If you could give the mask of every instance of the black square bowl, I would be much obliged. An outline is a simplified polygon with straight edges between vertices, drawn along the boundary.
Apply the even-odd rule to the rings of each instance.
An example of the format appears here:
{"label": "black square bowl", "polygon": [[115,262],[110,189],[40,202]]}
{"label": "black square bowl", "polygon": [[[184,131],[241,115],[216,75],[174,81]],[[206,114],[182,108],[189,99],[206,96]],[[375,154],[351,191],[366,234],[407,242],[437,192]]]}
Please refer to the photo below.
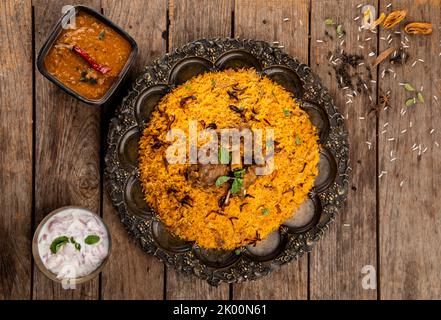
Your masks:
{"label": "black square bowl", "polygon": [[62,31],[62,19],[67,16],[69,12],[64,15],[57,23],[42,47],[39,52],[37,59],[37,67],[41,74],[45,76],[49,80],[65,91],[66,93],[90,105],[102,105],[110,98],[120,85],[127,74],[130,68],[134,64],[138,51],[138,47],[134,39],[126,32],[107,18],[98,12],[85,6],[78,5],[74,6],[75,14],[80,12],[84,12],[94,17],[113,29],[130,43],[132,50],[130,55],[125,65],[112,85],[104,95],[103,97],[98,100],[94,100],[86,98],[66,86],[46,69],[44,62],[47,55]]}

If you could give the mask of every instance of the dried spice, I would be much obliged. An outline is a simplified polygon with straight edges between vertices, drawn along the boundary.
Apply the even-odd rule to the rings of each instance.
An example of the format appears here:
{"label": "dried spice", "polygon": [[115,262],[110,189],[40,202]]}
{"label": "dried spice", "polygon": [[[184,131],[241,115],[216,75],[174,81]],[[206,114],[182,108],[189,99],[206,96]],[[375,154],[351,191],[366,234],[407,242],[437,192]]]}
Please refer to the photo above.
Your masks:
{"label": "dried spice", "polygon": [[386,49],[386,50],[379,54],[372,64],[372,65],[374,68],[389,56],[394,50],[395,49],[391,47],[391,48]]}
{"label": "dried spice", "polygon": [[406,107],[410,107],[416,104],[416,98],[410,98],[406,100],[405,105]]}
{"label": "dried spice", "polygon": [[385,20],[386,16],[384,13],[381,13],[380,17],[373,22],[371,26],[371,29],[373,29],[379,25]]}
{"label": "dried spice", "polygon": [[403,85],[405,86],[404,87],[406,91],[415,91],[415,90],[411,84],[407,83]]}
{"label": "dried spice", "polygon": [[414,35],[420,34],[424,35],[428,35],[432,33],[432,25],[431,23],[419,22],[414,22],[406,25],[404,29],[406,33]]}
{"label": "dried spice", "polygon": [[395,27],[397,25],[406,17],[407,13],[407,11],[405,10],[397,10],[399,11],[394,11],[389,14],[386,18],[383,25],[387,29],[391,29]]}
{"label": "dried spice", "polygon": [[182,98],[180,101],[180,107],[182,107],[190,100],[196,100],[196,97],[194,96],[189,96]]}

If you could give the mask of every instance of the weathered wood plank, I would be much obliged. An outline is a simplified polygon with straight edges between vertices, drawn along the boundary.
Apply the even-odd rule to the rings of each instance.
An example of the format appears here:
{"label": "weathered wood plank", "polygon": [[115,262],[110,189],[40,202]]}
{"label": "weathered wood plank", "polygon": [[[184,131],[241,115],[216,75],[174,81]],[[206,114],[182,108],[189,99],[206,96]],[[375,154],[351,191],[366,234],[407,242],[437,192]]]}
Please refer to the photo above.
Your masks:
{"label": "weathered wood plank", "polygon": [[[310,291],[311,299],[376,299],[377,295],[376,290],[365,290],[362,286],[363,275],[360,270],[366,265],[371,265],[376,268],[376,177],[375,173],[376,159],[376,120],[375,113],[368,114],[371,105],[375,103],[376,97],[376,85],[368,80],[367,86],[371,88],[372,104],[366,94],[360,94],[352,99],[354,103],[346,104],[349,97],[344,94],[350,93],[339,88],[329,59],[328,52],[340,47],[341,40],[346,40],[342,47],[349,54],[358,54],[368,57],[368,53],[377,51],[377,39],[376,34],[370,33],[358,33],[359,20],[354,22],[355,17],[361,14],[361,9],[356,7],[361,1],[328,1],[313,1],[311,14],[313,18],[311,24],[311,69],[321,77],[323,83],[329,90],[341,112],[347,119],[347,129],[349,133],[350,155],[352,169],[348,200],[345,208],[330,227],[311,254],[310,267]],[[326,27],[324,21],[329,17],[337,24],[341,24],[346,31],[346,35],[341,39],[336,38],[336,27]],[[366,72],[366,67],[369,63],[365,61],[366,65],[357,67],[357,72]],[[375,6],[378,1],[372,0],[364,2]],[[325,30],[334,37],[333,41],[325,35]],[[372,150],[368,148],[366,141],[372,142]],[[325,43],[320,43],[316,41],[324,39]],[[360,34],[360,41],[356,38]],[[373,69],[374,81],[376,77]],[[357,46],[362,45],[364,49]]]}
{"label": "weathered wood plank", "polygon": [[170,33],[169,42],[170,48],[175,48],[183,45],[191,41],[202,38],[217,37],[217,36],[226,37],[231,35],[232,8],[233,0],[169,0],[170,24]]}
{"label": "weathered wood plank", "polygon": [[[235,36],[272,42],[278,41],[280,46],[284,46],[286,52],[297,57],[305,63],[308,63],[308,14],[309,0],[290,0],[281,2],[272,0],[235,0]],[[282,267],[281,270],[263,279],[233,286],[233,299],[307,299],[307,279],[308,267],[306,255],[300,259]]]}
{"label": "weathered wood plank", "polygon": [[[162,299],[164,291],[164,265],[151,256],[139,249],[126,232],[107,194],[104,189],[103,217],[109,228],[112,235],[112,254],[107,265],[102,274],[102,299]],[[149,1],[147,5],[144,0],[131,1],[129,7],[126,0],[102,0],[103,13],[109,18],[128,32],[137,42],[139,49],[139,53],[136,63],[127,79],[127,83],[134,79],[141,70],[155,58],[164,53],[166,49],[166,40],[161,35],[166,32],[166,2],[162,0]],[[107,110],[113,114],[114,110]]]}
{"label": "weathered wood plank", "polygon": [[[419,21],[428,21],[433,23],[433,34],[429,36],[408,36],[410,48],[406,50],[410,57],[405,65],[391,65],[387,62],[381,65],[380,74],[384,68],[391,68],[398,74],[394,80],[393,74],[386,75],[379,83],[383,91],[391,90],[391,108],[386,112],[381,112],[379,125],[380,129],[388,122],[387,133],[379,135],[379,171],[388,171],[379,181],[380,221],[380,299],[441,299],[441,249],[439,244],[441,239],[441,223],[439,217],[441,210],[441,189],[441,165],[439,160],[441,156],[441,149],[435,145],[435,141],[441,142],[439,123],[441,118],[441,104],[433,96],[441,97],[441,37],[439,27],[441,20],[441,1],[417,1],[392,1],[394,9],[407,9],[408,15],[406,22]],[[405,107],[405,101],[415,94],[398,85],[399,82],[410,83],[419,92],[423,86],[424,104],[420,103],[413,107]],[[401,41],[406,42],[404,35],[394,35],[393,45],[399,46]],[[419,150],[411,151],[413,144],[421,145],[421,153],[419,157]],[[380,36],[387,37],[389,32],[382,30]],[[382,51],[386,47],[386,42],[380,41]],[[386,2],[382,1],[382,10],[385,10]],[[402,107],[407,113],[401,115]],[[398,158],[391,163],[390,158]],[[430,135],[432,128],[437,130]],[[412,67],[414,60],[418,62]],[[401,188],[400,181],[404,181]]]}
{"label": "weathered wood plank", "polygon": [[[227,37],[231,35],[231,24],[232,0],[205,0],[201,1],[191,0],[169,0],[170,24],[169,44],[171,49],[181,46],[188,42],[205,37],[213,37],[220,36]],[[217,288],[209,286],[206,282],[193,277],[187,277],[182,274],[167,268],[166,299],[228,299],[229,295],[229,286],[225,283]]]}
{"label": "weathered wood plank", "polygon": [[2,46],[0,57],[0,126],[0,200],[2,207],[0,219],[0,299],[29,299],[31,294],[31,270],[32,202],[32,137],[32,74],[33,70],[32,59],[32,9],[30,1],[0,1],[0,42]]}
{"label": "weathered wood plank", "polygon": [[[47,213],[59,207],[67,205],[78,205],[99,213],[100,207],[100,108],[88,106],[70,97],[44,78],[40,73],[36,72],[36,138],[35,218],[36,225],[40,222]],[[33,295],[33,299],[96,299],[99,295],[99,280],[95,279],[83,285],[77,286],[77,290],[63,290],[61,286],[48,279],[35,266]],[[53,1],[34,0],[35,30],[35,41],[37,50],[40,49],[53,26],[61,15],[62,6],[71,3],[67,1]],[[100,0],[91,0],[79,2],[100,11]]]}

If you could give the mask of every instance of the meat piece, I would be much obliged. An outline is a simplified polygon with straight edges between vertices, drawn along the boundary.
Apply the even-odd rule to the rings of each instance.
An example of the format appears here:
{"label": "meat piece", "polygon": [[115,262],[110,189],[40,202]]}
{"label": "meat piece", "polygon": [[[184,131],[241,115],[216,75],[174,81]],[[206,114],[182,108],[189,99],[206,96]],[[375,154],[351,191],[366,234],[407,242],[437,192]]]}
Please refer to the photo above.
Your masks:
{"label": "meat piece", "polygon": [[187,172],[188,180],[201,187],[205,187],[214,186],[216,181],[218,177],[228,175],[230,171],[229,165],[213,164],[198,164],[196,165],[192,165],[189,167]]}

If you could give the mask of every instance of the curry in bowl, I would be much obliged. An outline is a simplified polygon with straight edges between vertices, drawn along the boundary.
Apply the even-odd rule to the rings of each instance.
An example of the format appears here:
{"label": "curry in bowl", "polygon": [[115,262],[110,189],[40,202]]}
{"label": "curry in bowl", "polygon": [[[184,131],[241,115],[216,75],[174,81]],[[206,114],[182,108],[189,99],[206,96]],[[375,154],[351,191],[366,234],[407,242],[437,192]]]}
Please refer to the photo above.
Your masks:
{"label": "curry in bowl", "polygon": [[38,67],[45,76],[69,93],[86,102],[94,104],[103,104],[123,78],[137,53],[136,43],[118,27],[98,13],[86,7],[77,5],[74,22],[63,28],[61,20],[40,53]]}

